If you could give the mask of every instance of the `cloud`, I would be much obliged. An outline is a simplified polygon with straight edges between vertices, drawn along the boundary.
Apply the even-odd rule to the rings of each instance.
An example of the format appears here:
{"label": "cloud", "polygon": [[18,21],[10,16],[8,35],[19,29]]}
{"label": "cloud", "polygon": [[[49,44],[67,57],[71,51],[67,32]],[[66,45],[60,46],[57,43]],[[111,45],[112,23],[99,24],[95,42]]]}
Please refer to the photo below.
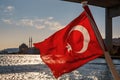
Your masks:
{"label": "cloud", "polygon": [[49,17],[44,19],[39,18],[31,19],[26,18],[17,20],[6,19],[2,19],[3,22],[7,24],[12,24],[18,26],[24,26],[29,27],[33,27],[37,29],[44,29],[45,28],[51,30],[58,30],[64,27],[62,26],[64,25],[60,24],[57,20],[56,22],[53,17]]}
{"label": "cloud", "polygon": [[49,20],[55,19],[52,17],[48,17],[48,21]]}
{"label": "cloud", "polygon": [[46,27],[43,25],[36,25],[35,27],[38,29],[42,29]]}
{"label": "cloud", "polygon": [[7,6],[4,11],[5,12],[12,12],[14,9],[14,7],[12,6]]}
{"label": "cloud", "polygon": [[34,26],[33,21],[34,20],[25,19],[21,19],[21,21],[20,19],[18,23],[21,25],[28,26]]}
{"label": "cloud", "polygon": [[62,28],[63,27],[59,22],[55,21],[46,21],[45,20],[44,25],[48,26],[51,30],[57,30]]}
{"label": "cloud", "polygon": [[2,19],[3,22],[7,24],[12,24],[12,21],[9,19]]}
{"label": "cloud", "polygon": [[13,15],[14,11],[15,11],[15,7],[10,5],[8,6],[0,5],[0,15],[3,16],[8,16]]}

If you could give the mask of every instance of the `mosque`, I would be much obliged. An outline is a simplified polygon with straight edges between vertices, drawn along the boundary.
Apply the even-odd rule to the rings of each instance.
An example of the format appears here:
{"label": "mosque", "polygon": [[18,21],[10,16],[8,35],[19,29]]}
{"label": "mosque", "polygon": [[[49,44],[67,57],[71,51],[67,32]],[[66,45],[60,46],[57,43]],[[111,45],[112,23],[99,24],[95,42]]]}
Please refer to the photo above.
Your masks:
{"label": "mosque", "polygon": [[19,47],[19,53],[26,54],[39,54],[39,50],[38,50],[34,47],[32,46],[33,42],[32,41],[32,37],[29,37],[29,45],[27,45],[24,43],[22,43]]}

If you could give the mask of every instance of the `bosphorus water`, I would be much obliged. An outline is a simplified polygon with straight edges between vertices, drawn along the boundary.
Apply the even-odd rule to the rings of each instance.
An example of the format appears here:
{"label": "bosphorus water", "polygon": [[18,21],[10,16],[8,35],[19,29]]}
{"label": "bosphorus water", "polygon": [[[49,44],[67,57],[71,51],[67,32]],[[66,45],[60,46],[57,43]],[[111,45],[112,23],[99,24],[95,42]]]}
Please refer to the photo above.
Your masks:
{"label": "bosphorus water", "polygon": [[[56,80],[52,74],[49,68],[44,63],[40,58],[40,55],[28,55],[24,54],[20,55],[17,54],[13,55],[14,54],[6,55],[2,55],[4,54],[0,55],[0,80]],[[111,73],[106,63],[105,59],[101,58],[98,58],[96,59],[92,61],[91,61],[83,66],[69,73],[65,74],[58,78],[58,80],[113,80]],[[119,73],[120,75],[120,60],[118,59],[114,59],[113,61],[117,70]]]}

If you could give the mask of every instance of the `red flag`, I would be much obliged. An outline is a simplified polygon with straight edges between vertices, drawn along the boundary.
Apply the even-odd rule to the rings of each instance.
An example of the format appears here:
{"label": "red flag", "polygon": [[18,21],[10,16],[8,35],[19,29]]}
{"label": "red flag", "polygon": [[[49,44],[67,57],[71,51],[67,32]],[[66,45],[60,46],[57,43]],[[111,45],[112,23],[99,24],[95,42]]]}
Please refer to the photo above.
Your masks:
{"label": "red flag", "polygon": [[104,40],[103,40],[101,35],[98,29],[97,25],[95,21],[89,8],[88,5],[84,5],[83,7],[86,12],[87,13],[89,17],[92,21],[94,25],[93,27],[97,30],[93,30],[97,32],[96,34],[99,36],[99,41],[100,39],[102,46],[103,44],[103,48],[106,50],[104,51],[108,51],[106,46],[105,45]]}
{"label": "red flag", "polygon": [[36,43],[35,42],[34,46],[39,49],[41,54],[40,55],[42,59],[49,67],[53,73],[56,78],[57,78],[63,74],[66,73],[70,72],[76,69],[90,61],[102,55],[103,55],[103,51],[98,42],[94,32],[91,26],[91,24],[89,20],[85,11],[83,11],[80,16],[79,16],[75,19],[69,24],[64,28],[58,31],[48,38],[42,42]]}

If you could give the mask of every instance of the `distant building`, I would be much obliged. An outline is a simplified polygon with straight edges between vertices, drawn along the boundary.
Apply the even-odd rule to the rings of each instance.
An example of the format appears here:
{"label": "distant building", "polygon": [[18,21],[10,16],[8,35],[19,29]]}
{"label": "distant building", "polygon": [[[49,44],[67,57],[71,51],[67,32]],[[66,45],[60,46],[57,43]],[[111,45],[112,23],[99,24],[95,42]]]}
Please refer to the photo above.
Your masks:
{"label": "distant building", "polygon": [[33,47],[34,48],[29,48],[27,51],[28,54],[39,54],[39,50]]}
{"label": "distant building", "polygon": [[0,51],[0,54],[17,54],[15,53],[24,54],[39,54],[39,50],[34,47],[32,47],[32,37],[30,37],[29,40],[29,45],[27,45],[24,43],[20,44],[19,47],[20,48],[10,48],[4,49]]}
{"label": "distant building", "polygon": [[114,38],[113,41],[113,50],[112,51],[114,52],[112,53],[120,56],[120,38]]}
{"label": "distant building", "polygon": [[28,46],[24,43],[22,43],[19,47],[19,53],[26,53],[28,49]]}
{"label": "distant building", "polygon": [[113,45],[118,46],[120,46],[120,38],[114,38],[113,41]]}
{"label": "distant building", "polygon": [[29,40],[29,46],[28,46],[24,43],[22,43],[19,47],[19,53],[28,54],[39,54],[39,50],[35,49],[37,48],[32,47],[32,37],[30,37]]}

